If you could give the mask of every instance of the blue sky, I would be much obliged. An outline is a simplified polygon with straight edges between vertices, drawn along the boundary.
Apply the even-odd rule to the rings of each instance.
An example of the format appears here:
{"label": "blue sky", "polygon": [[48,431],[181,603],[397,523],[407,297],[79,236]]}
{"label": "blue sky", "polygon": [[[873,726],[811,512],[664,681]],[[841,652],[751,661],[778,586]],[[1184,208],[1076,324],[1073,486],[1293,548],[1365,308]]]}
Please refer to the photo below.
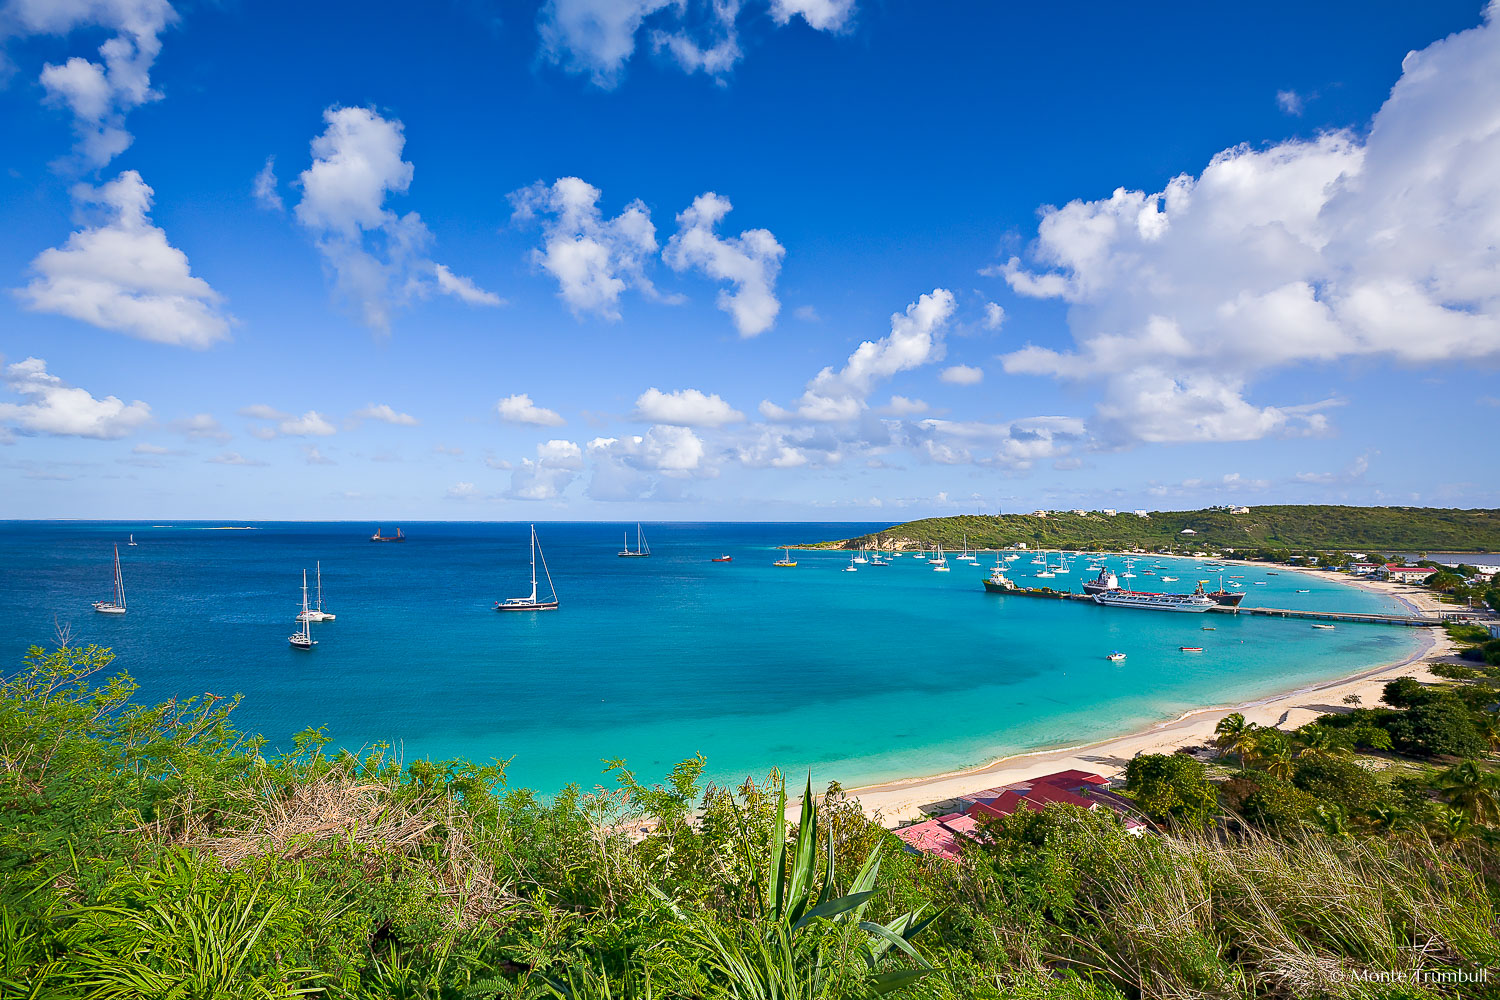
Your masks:
{"label": "blue sky", "polygon": [[549,0],[545,3],[169,4],[164,0],[10,0],[1,7],[0,172],[0,516],[410,519],[874,519],[1063,506],[1175,508],[1219,503],[1330,502],[1495,506],[1500,474],[1483,450],[1500,408],[1500,9],[1468,3],[1125,7],[801,0]]}

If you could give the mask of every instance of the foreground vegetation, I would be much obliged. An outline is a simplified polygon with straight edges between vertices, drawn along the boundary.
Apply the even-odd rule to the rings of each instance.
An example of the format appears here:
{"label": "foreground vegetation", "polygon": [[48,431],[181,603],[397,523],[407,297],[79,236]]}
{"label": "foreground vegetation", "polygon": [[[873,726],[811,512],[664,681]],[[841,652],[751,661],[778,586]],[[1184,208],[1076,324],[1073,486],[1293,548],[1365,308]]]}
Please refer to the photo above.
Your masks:
{"label": "foreground vegetation", "polygon": [[661,785],[645,786],[619,761],[608,766],[612,788],[551,797],[504,788],[504,765],[416,762],[402,768],[379,749],[362,757],[327,752],[321,734],[308,730],[284,756],[231,726],[234,701],[211,696],[150,707],[133,705],[128,677],[104,678],[109,652],[67,647],[35,650],[0,690],[0,997],[680,998],[850,998],[886,995],[935,998],[1388,997],[1485,996],[1479,970],[1500,965],[1500,787],[1486,755],[1494,748],[1492,667],[1439,687],[1394,683],[1383,707],[1357,707],[1290,734],[1227,720],[1207,763],[1185,755],[1137,758],[1126,788],[1160,832],[1131,837],[1109,810],[1025,812],[988,825],[960,863],[909,854],[835,787],[804,799],[799,823],[787,824],[781,780],[699,789],[702,759],[684,761]]}
{"label": "foreground vegetation", "polygon": [[[1500,552],[1500,510],[1312,505],[1253,506],[1247,514],[1232,514],[1225,510],[1152,511],[1146,519],[1124,511],[1112,517],[1095,511],[1081,515],[1063,512],[1041,517],[1028,514],[972,515],[924,519],[897,525],[879,533],[883,539],[902,539],[911,544],[957,548],[966,541],[971,547],[996,548],[1023,542],[1032,547],[1101,550],[1168,548],[1258,550],[1274,553],[1309,551],[1416,552]],[[853,547],[874,544],[874,534],[831,544]],[[1183,529],[1192,529],[1196,535],[1182,536]]]}

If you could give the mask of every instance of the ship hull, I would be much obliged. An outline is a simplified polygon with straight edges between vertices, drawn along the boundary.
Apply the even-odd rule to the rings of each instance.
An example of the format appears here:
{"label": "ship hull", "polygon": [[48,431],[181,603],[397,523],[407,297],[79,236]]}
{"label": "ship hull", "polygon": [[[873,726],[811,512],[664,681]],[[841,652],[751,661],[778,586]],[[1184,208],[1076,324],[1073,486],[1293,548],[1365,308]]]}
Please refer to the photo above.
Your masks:
{"label": "ship hull", "polygon": [[1160,594],[1144,594],[1133,592],[1119,591],[1095,594],[1092,599],[1101,606],[1186,613],[1202,613],[1214,606],[1213,601],[1207,598]]}

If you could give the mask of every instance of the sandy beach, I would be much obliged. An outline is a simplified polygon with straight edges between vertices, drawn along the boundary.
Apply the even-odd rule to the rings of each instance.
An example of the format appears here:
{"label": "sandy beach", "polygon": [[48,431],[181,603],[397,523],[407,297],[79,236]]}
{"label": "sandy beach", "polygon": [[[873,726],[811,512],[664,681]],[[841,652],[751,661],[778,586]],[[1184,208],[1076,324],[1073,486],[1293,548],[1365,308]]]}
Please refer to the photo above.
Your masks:
{"label": "sandy beach", "polygon": [[[1375,665],[1359,673],[1242,704],[1201,708],[1134,733],[1093,743],[1013,755],[973,769],[864,786],[848,790],[868,812],[890,827],[925,814],[924,807],[962,795],[1060,770],[1076,768],[1109,777],[1119,776],[1131,758],[1144,753],[1170,753],[1181,747],[1205,744],[1212,740],[1215,727],[1225,715],[1238,711],[1254,724],[1293,729],[1322,714],[1345,708],[1344,698],[1355,694],[1364,706],[1378,705],[1384,684],[1397,676],[1411,676],[1423,681],[1435,680],[1423,664],[1454,654],[1453,644],[1441,629],[1422,629],[1423,648],[1398,661]],[[1277,572],[1301,572],[1393,597],[1416,613],[1435,613],[1454,608],[1440,603],[1428,592],[1401,584],[1343,576],[1334,577],[1327,572],[1284,566]],[[1264,563],[1223,560],[1224,564],[1266,567]]]}

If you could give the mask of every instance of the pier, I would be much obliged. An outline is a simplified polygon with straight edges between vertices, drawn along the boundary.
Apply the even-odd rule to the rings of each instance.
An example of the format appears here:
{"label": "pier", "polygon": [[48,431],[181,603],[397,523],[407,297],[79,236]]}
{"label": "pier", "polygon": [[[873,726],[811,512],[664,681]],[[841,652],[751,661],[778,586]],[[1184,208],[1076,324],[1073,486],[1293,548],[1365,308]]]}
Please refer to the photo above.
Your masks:
{"label": "pier", "polygon": [[[1353,623],[1384,624],[1411,627],[1441,627],[1451,620],[1459,622],[1471,616],[1459,615],[1448,615],[1440,616],[1386,613],[1363,613],[1252,607],[1234,607],[1222,605],[1216,605],[1207,612],[1226,614]],[[1048,594],[1029,593],[1018,596],[1043,596],[1094,603],[1090,595],[1067,592],[1056,592]]]}
{"label": "pier", "polygon": [[1318,620],[1323,621],[1398,625],[1413,627],[1440,627],[1446,623],[1444,617],[1382,613],[1377,614],[1251,607],[1233,607],[1217,605],[1208,610],[1212,612],[1258,616]]}

